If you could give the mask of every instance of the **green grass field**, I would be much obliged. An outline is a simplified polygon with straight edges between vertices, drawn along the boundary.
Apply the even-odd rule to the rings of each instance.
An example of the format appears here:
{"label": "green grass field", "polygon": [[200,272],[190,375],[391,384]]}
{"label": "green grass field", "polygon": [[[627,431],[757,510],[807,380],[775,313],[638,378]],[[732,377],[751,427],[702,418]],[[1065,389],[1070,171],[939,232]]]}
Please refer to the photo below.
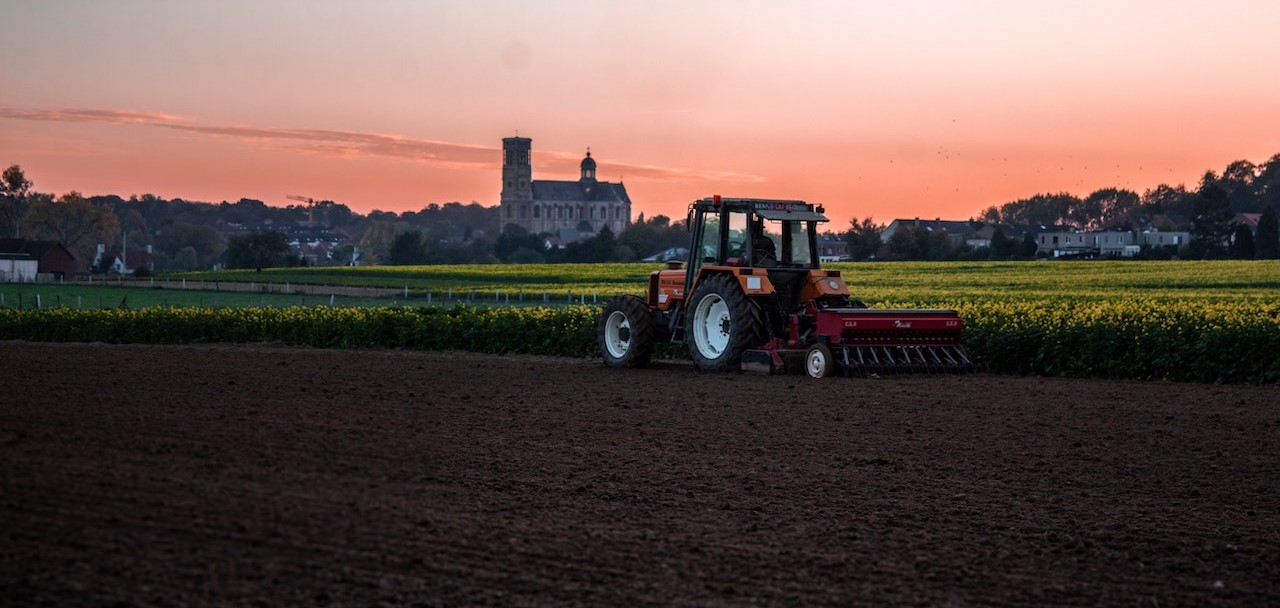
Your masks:
{"label": "green grass field", "polygon": [[[960,263],[955,262],[833,263],[827,267],[841,270],[853,296],[870,304],[881,303],[936,305],[945,303],[1013,299],[1076,300],[1104,301],[1136,297],[1159,300],[1226,302],[1250,300],[1280,302],[1280,261],[1146,261],[996,262]],[[614,264],[566,264],[363,267],[267,269],[261,271],[226,271],[173,275],[190,280],[258,282],[408,288],[412,296],[422,296],[428,289],[438,294],[448,289],[492,294],[496,291],[565,296],[569,293],[605,296],[617,293],[644,293],[648,273],[663,266],[651,263],[622,263]]]}
{"label": "green grass field", "polygon": [[[487,305],[531,305],[543,303],[544,293],[548,304],[585,303],[600,302],[617,293],[644,293],[648,273],[663,266],[650,263],[611,264],[464,265],[389,267],[290,268],[177,274],[133,281],[140,287],[119,287],[111,280],[98,285],[0,284],[4,307],[33,306],[38,294],[42,306],[95,307],[200,306],[312,306],[333,304],[344,306],[422,305],[468,300]],[[841,270],[853,297],[873,306],[963,306],[1004,302],[1101,302],[1114,303],[1135,300],[1153,303],[1280,304],[1280,261],[1084,261],[1042,262],[977,262],[834,263],[827,267]],[[215,287],[253,288],[251,292],[213,291]],[[304,286],[319,293],[299,294]]]}
{"label": "green grass field", "polygon": [[[95,309],[99,308],[200,307],[212,308],[227,307],[237,308],[266,306],[277,307],[330,305],[329,295],[302,295],[290,293],[267,293],[164,289],[155,289],[144,287],[93,286],[48,284],[0,284],[0,306],[11,308],[52,308]],[[334,306],[387,306],[404,298],[333,296]]]}

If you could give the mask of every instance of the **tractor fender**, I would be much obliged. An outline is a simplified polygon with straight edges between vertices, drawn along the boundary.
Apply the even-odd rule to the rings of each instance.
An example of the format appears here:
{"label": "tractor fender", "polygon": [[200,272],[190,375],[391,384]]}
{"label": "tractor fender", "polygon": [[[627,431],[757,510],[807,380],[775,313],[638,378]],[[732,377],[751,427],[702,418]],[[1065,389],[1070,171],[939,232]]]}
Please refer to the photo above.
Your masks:
{"label": "tractor fender", "polygon": [[697,286],[710,276],[717,274],[724,274],[733,276],[737,281],[743,293],[750,297],[772,295],[777,292],[764,269],[749,268],[730,266],[703,266],[699,271],[696,279],[690,289],[690,293],[696,290]]}

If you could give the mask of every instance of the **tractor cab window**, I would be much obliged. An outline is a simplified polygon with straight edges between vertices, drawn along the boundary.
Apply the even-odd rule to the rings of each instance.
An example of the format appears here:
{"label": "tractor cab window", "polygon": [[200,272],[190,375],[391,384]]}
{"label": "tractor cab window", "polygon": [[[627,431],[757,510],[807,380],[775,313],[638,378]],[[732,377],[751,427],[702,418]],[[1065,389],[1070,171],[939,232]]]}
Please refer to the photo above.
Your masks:
{"label": "tractor cab window", "polygon": [[702,226],[702,230],[697,236],[697,245],[694,258],[702,262],[716,263],[720,254],[720,236],[719,231],[720,223],[715,216],[707,216]]}
{"label": "tractor cab window", "polygon": [[787,243],[787,250],[784,254],[788,259],[788,263],[796,266],[807,267],[814,265],[810,247],[810,234],[809,227],[812,226],[812,222],[791,221],[785,223],[790,238],[784,239]]}
{"label": "tractor cab window", "polygon": [[745,265],[747,256],[747,244],[750,237],[748,226],[749,215],[747,211],[732,210],[727,213],[726,254],[725,264],[736,265]]}
{"label": "tractor cab window", "polygon": [[808,222],[790,220],[786,221],[765,219],[761,221],[759,230],[753,241],[755,265],[769,267],[784,267],[807,268],[813,265],[809,241]]}

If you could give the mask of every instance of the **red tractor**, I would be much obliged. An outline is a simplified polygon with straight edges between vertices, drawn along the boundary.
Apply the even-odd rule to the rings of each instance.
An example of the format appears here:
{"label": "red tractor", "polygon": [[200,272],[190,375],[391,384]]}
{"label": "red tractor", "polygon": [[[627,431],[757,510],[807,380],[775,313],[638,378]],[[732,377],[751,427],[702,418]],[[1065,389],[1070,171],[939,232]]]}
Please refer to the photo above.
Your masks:
{"label": "red tractor", "polygon": [[650,273],[646,298],[620,294],[606,305],[597,326],[598,342],[606,365],[617,367],[646,366],[659,342],[685,343],[697,368],[708,371],[751,370],[778,373],[801,366],[811,377],[909,371],[965,371],[974,367],[962,346],[963,321],[954,311],[941,309],[871,309],[852,299],[839,270],[821,270],[816,245],[817,223],[829,221],[822,208],[798,201],[714,197],[691,203],[687,225],[692,233],[688,262],[669,262],[666,269]]}

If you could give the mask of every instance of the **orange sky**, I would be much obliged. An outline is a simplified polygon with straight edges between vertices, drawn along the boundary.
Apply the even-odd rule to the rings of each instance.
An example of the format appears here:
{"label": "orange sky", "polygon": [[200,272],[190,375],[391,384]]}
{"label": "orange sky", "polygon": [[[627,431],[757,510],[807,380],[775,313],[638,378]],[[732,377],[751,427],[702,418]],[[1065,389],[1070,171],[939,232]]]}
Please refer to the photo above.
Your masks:
{"label": "orange sky", "polygon": [[1107,186],[1143,190],[1162,183],[1195,185],[1203,171],[1240,159],[1261,163],[1280,151],[1280,81],[1273,68],[1280,51],[1280,3],[1271,1],[1139,2],[961,2],[541,1],[395,2],[230,1],[210,2],[19,0],[7,3],[0,34],[0,165],[20,164],[40,191],[155,195],[213,202],[249,197],[284,206],[290,193],[344,202],[357,211],[417,209],[434,202],[498,203],[501,138],[517,133],[533,138],[535,179],[576,179],[578,162],[589,145],[604,180],[625,182],[637,213],[681,216],[688,201],[707,195],[796,198],[822,203],[841,224],[854,216],[968,218],[988,206],[1044,192],[1088,193]]}

